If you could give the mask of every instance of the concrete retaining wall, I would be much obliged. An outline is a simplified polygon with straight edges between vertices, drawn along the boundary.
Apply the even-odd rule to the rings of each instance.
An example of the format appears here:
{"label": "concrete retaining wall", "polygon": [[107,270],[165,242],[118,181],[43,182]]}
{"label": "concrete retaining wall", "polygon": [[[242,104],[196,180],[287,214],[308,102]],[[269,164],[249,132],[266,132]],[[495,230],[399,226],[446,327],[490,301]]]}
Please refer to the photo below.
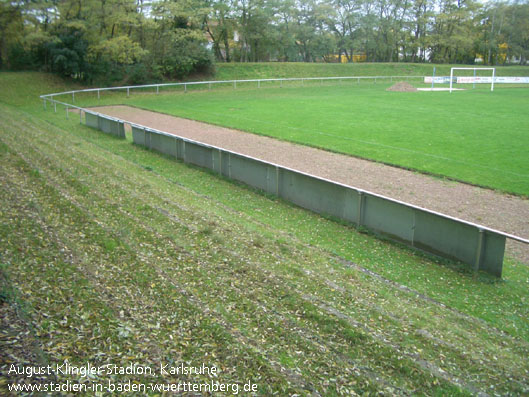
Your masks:
{"label": "concrete retaining wall", "polygon": [[[501,278],[506,237],[493,231],[453,218],[381,196],[246,156],[151,129],[133,125],[132,130],[134,143],[166,154],[188,163],[209,169],[224,176],[244,183],[280,197],[295,204],[320,214],[329,215],[366,228],[374,232],[414,247],[434,254],[463,262],[472,269],[484,271]],[[114,124],[99,115],[99,123],[97,128],[110,130],[122,128],[123,123]],[[95,127],[94,118],[91,116],[86,118],[86,124]]]}
{"label": "concrete retaining wall", "polygon": [[122,121],[118,120],[98,114],[92,113],[85,111],[85,124],[91,127],[96,128],[104,132],[124,139],[125,137],[124,123]]}
{"label": "concrete retaining wall", "polygon": [[97,115],[92,113],[86,112],[85,113],[85,121],[86,125],[91,127],[94,128],[99,128],[99,119]]}

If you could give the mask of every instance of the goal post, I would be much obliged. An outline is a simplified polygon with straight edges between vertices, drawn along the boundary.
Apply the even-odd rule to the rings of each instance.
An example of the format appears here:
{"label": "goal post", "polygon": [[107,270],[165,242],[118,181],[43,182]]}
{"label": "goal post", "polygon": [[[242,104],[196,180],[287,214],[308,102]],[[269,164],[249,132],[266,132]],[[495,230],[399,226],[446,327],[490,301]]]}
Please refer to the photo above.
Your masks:
{"label": "goal post", "polygon": [[487,70],[491,70],[492,72],[491,85],[491,91],[495,90],[494,89],[495,72],[495,68],[479,68],[459,67],[453,67],[451,68],[450,77],[450,93],[452,92],[453,86],[453,76],[454,70],[472,70],[474,71],[474,75],[473,82],[477,81],[476,80],[475,72],[478,71]]}

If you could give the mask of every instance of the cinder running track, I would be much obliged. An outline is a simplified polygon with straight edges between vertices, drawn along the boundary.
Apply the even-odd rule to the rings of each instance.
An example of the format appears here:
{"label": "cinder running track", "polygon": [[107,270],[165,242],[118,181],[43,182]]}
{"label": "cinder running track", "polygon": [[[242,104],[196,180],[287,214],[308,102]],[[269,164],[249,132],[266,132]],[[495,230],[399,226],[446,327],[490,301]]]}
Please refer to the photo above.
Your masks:
{"label": "cinder running track", "polygon": [[[505,194],[459,182],[444,180],[427,175],[370,161],[253,134],[159,113],[126,106],[106,106],[93,109],[101,113],[170,133],[258,158],[332,180],[377,193],[419,206],[529,239],[529,200],[521,197]],[[507,240],[506,254],[529,265],[529,245]]]}

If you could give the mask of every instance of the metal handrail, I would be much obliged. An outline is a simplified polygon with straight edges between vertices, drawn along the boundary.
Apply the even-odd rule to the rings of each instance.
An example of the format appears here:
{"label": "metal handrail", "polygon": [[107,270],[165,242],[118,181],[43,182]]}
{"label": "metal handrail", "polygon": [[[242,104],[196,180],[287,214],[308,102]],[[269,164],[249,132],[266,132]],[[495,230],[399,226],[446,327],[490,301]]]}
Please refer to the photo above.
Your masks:
{"label": "metal handrail", "polygon": [[384,79],[397,79],[422,78],[425,76],[380,76],[350,76],[314,77],[292,78],[275,78],[261,79],[223,80],[201,81],[189,82],[167,83],[140,85],[134,85],[111,87],[92,88],[86,89],[66,91],[57,93],[45,94],[40,96],[41,99],[49,100],[56,96],[74,94],[78,93],[97,92],[117,90],[125,90],[147,88],[155,88],[175,86],[201,85],[218,84],[232,84],[254,82],[260,83],[265,82],[308,81],[321,80],[321,81],[332,80],[337,80]]}

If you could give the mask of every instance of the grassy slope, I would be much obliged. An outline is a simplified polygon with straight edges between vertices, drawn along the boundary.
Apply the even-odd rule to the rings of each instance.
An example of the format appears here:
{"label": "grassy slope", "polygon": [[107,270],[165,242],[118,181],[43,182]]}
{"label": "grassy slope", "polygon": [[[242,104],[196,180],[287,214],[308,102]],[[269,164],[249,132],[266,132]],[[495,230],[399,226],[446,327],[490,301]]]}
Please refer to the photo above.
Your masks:
{"label": "grassy slope", "polygon": [[[288,77],[313,77],[336,76],[428,76],[432,75],[433,67],[436,66],[436,75],[450,75],[450,67],[459,67],[463,65],[443,65],[396,63],[367,63],[345,64],[301,63],[251,63],[245,64],[232,63],[228,64],[217,64],[215,79],[221,80],[263,78]],[[498,76],[529,76],[529,68],[518,66],[510,66],[508,67],[497,67],[496,71]]]}
{"label": "grassy slope", "polygon": [[[460,394],[459,385],[469,392],[479,390],[520,393],[527,388],[527,362],[529,331],[527,306],[529,274],[526,267],[508,261],[504,281],[496,282],[483,276],[477,279],[457,270],[369,236],[272,199],[79,125],[78,121],[43,111],[35,97],[37,90],[56,90],[61,82],[47,82],[38,74],[0,75],[0,82],[9,94],[0,97],[0,193],[2,226],[0,230],[2,273],[10,280],[14,293],[6,285],[1,292],[23,308],[49,363],[69,359],[73,362],[154,364],[170,360],[219,365],[222,382],[251,379],[259,385],[260,393],[304,393],[313,388],[323,393],[384,390],[389,393]],[[401,283],[420,292],[408,291]]]}

